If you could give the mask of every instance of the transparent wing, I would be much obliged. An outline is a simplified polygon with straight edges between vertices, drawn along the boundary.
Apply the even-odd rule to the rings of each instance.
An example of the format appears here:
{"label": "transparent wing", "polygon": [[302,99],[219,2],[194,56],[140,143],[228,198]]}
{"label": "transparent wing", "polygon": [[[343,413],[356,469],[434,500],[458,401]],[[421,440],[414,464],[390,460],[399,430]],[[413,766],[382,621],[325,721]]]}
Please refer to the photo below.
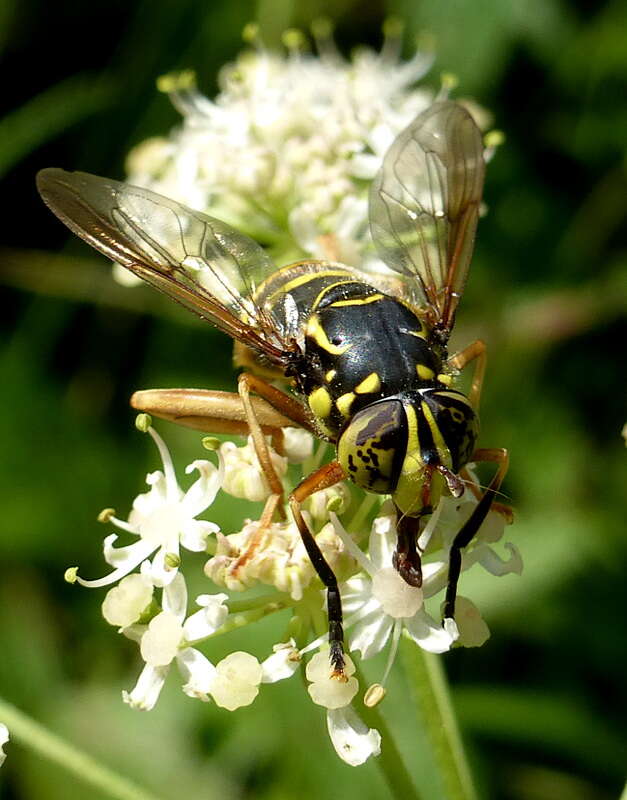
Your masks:
{"label": "transparent wing", "polygon": [[471,258],[483,187],[485,167],[481,134],[470,114],[454,101],[435,104],[418,116],[393,142],[371,187],[369,209],[371,234],[380,257],[392,270],[414,280],[404,281],[411,300],[417,305],[425,305],[432,322],[448,332],[453,324],[455,311],[465,284]]}
{"label": "transparent wing", "polygon": [[275,322],[252,299],[256,286],[276,269],[263,249],[252,240],[224,223],[146,189],[79,172],[69,172],[59,169],[44,169],[37,176],[38,190],[47,205],[71,230],[95,248],[235,338],[262,352],[275,363],[282,363],[286,344]]}

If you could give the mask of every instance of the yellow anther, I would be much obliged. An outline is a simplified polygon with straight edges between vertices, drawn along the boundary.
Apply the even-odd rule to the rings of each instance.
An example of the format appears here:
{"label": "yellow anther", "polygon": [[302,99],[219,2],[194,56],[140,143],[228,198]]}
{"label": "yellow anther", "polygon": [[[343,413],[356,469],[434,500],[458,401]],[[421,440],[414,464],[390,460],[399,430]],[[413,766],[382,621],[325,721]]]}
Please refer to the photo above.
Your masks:
{"label": "yellow anther", "polygon": [[506,138],[505,134],[502,130],[495,129],[486,133],[484,137],[484,143],[485,147],[490,148],[494,148],[500,146],[505,142]]}
{"label": "yellow anther", "polygon": [[242,31],[242,38],[246,43],[250,44],[257,41],[259,38],[259,24],[252,22],[245,25]]}
{"label": "yellow anther", "polygon": [[374,683],[366,691],[363,700],[365,706],[369,708],[373,708],[381,702],[385,698],[387,691],[382,685]]}
{"label": "yellow anther", "polygon": [[74,566],[67,569],[64,574],[64,580],[72,585],[76,582],[78,570],[78,567]]}
{"label": "yellow anther", "polygon": [[97,517],[97,521],[101,523],[108,523],[115,514],[115,509],[111,508],[105,508],[99,513]]}
{"label": "yellow anther", "polygon": [[306,48],[307,42],[303,32],[295,28],[291,28],[284,31],[281,38],[284,46],[290,51],[298,51]]}
{"label": "yellow anther", "polygon": [[137,415],[135,422],[135,426],[140,432],[145,433],[148,431],[152,424],[152,419],[150,415],[145,413],[141,413]]}
{"label": "yellow anther", "polygon": [[196,74],[194,70],[189,69],[176,72],[168,73],[158,77],[156,83],[158,91],[169,94],[179,91],[196,87]]}
{"label": "yellow anther", "polygon": [[383,35],[387,38],[398,38],[402,36],[405,26],[403,21],[399,17],[393,16],[389,16],[383,23],[382,29]]}

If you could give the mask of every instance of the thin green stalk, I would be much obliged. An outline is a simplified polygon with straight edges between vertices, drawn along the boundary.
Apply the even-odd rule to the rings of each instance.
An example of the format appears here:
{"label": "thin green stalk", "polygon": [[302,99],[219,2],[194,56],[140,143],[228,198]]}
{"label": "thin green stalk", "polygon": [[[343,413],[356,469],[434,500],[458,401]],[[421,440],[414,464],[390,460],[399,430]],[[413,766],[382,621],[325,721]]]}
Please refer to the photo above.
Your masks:
{"label": "thin green stalk", "polygon": [[627,800],[627,782],[626,784],[621,795],[620,800]]}
{"label": "thin green stalk", "polygon": [[[376,759],[376,763],[382,772],[392,796],[398,800],[421,800],[421,796],[418,791],[396,745],[395,739],[384,718],[380,713],[377,707],[360,710],[369,725],[377,729],[381,735],[381,753]],[[357,668],[355,675],[358,679],[361,686],[366,686],[367,682]]]}
{"label": "thin green stalk", "polygon": [[97,761],[91,756],[70,744],[48,730],[14,706],[0,699],[0,720],[9,728],[10,742],[6,747],[7,761],[11,758],[11,748],[13,743],[18,743],[31,750],[75,776],[87,785],[104,792],[116,800],[159,800],[156,796],[142,789],[126,778],[119,775]]}
{"label": "thin green stalk", "polygon": [[410,688],[420,720],[431,746],[433,760],[441,779],[446,800],[477,800],[477,796],[464,750],[454,709],[451,700],[446,677],[442,665],[440,657],[426,652],[407,639],[403,637],[401,644],[402,657]]}

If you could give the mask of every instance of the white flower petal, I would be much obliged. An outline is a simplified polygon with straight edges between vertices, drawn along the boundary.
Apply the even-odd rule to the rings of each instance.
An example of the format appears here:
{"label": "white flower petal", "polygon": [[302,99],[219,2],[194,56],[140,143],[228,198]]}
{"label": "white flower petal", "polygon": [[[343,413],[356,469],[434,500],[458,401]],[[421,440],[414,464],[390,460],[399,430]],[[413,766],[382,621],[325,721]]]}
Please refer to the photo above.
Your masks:
{"label": "white flower petal", "polygon": [[0,722],[0,765],[1,767],[6,758],[6,754],[3,749],[3,746],[8,742],[10,738],[8,729],[6,725]]}
{"label": "white flower petal", "polygon": [[330,737],[336,752],[343,761],[352,766],[357,766],[364,763],[372,756],[380,755],[381,737],[377,729],[369,729],[356,713],[352,706],[347,707],[327,712],[327,726]]}
{"label": "white flower petal", "polygon": [[506,560],[499,556],[494,549],[486,545],[478,545],[467,558],[471,563],[478,562],[487,571],[496,576],[503,576],[512,573],[521,575],[523,568],[523,564],[522,557],[519,550],[514,544],[508,542],[504,545],[510,552],[510,558]]}
{"label": "white flower petal", "polygon": [[369,541],[368,554],[372,562],[377,569],[392,566],[392,557],[397,544],[396,515],[383,515],[374,519]]}
{"label": "white flower petal", "polygon": [[219,471],[212,463],[206,460],[196,460],[186,467],[186,474],[190,474],[193,470],[197,470],[200,476],[188,490],[181,501],[181,505],[186,513],[191,517],[195,517],[209,507],[214,501],[217,493],[220,488],[221,479]]}
{"label": "white flower petal", "polygon": [[456,599],[455,610],[455,620],[457,624],[459,632],[458,644],[464,647],[478,647],[483,645],[490,636],[490,631],[488,626],[483,619],[477,606],[469,599],[462,596],[458,595]]}
{"label": "white flower petal", "polygon": [[450,632],[439,625],[424,610],[420,610],[413,618],[404,620],[405,628],[412,639],[423,649],[432,653],[442,653],[449,650],[454,640]]}
{"label": "white flower petal", "polygon": [[154,557],[147,571],[155,587],[164,588],[174,581],[179,572],[178,567],[169,565],[172,559],[177,560],[179,552],[178,541],[171,542],[171,547],[161,547]]}
{"label": "white flower petal", "polygon": [[122,692],[123,701],[136,710],[148,711],[152,709],[156,703],[168,672],[169,666],[155,667],[147,664],[142,671],[134,688],[130,693],[125,691]]}
{"label": "white flower petal", "polygon": [[174,615],[165,611],[152,618],[141,640],[140,649],[142,657],[147,664],[156,667],[167,666],[177,655],[183,632],[180,620]]}
{"label": "white flower petal", "polygon": [[262,674],[262,670],[261,666],[256,658],[250,654],[242,651],[238,651],[228,655],[218,663],[217,669],[220,674],[230,679],[237,679],[257,685],[261,682]]}
{"label": "white flower petal", "polygon": [[153,591],[153,585],[145,575],[140,573],[134,573],[123,578],[118,585],[108,592],[102,605],[102,613],[108,623],[120,628],[125,628],[136,622],[152,601]]}
{"label": "white flower petal", "polygon": [[348,642],[350,651],[358,650],[363,658],[370,658],[382,650],[388,639],[392,630],[394,622],[393,618],[387,615],[380,609],[371,612],[357,623],[348,633]]}
{"label": "white flower petal", "polygon": [[80,585],[90,588],[100,588],[116,582],[125,576],[143,561],[155,549],[150,544],[139,540],[131,546],[113,549],[112,544],[117,538],[117,534],[110,534],[104,541],[105,558],[110,564],[112,560],[120,563],[115,570],[99,579],[89,580],[76,576],[76,580]]}
{"label": "white flower petal", "polygon": [[314,442],[313,436],[308,432],[301,428],[288,427],[283,429],[284,442],[283,443],[285,454],[290,464],[299,464],[303,462],[312,455]]}
{"label": "white flower petal", "polygon": [[262,671],[262,683],[273,683],[291,677],[300,667],[301,659],[299,654],[292,639],[290,642],[277,644],[273,648],[273,654],[267,658],[261,663]]}
{"label": "white flower petal", "polygon": [[177,665],[185,681],[182,689],[188,696],[208,701],[208,694],[216,673],[216,668],[201,652],[194,648],[189,647],[180,650],[177,656]]}
{"label": "white flower petal", "polygon": [[262,668],[256,658],[246,652],[237,652],[229,655],[216,665],[216,673],[211,683],[209,691],[218,706],[231,710],[251,704],[257,696],[262,676]]}
{"label": "white flower petal", "polygon": [[222,593],[214,595],[200,595],[195,602],[203,607],[188,618],[185,622],[183,627],[185,638],[188,642],[200,641],[215,633],[225,622],[229,613],[224,601],[228,599],[227,594]]}
{"label": "white flower petal", "polygon": [[180,572],[175,575],[173,579],[164,589],[162,599],[162,604],[163,610],[170,613],[174,616],[182,623],[187,612],[187,605],[188,599],[186,583],[183,576]]}
{"label": "white flower petal", "polygon": [[220,529],[215,523],[202,520],[190,520],[184,527],[182,531],[180,540],[183,547],[188,550],[194,552],[204,552],[207,548],[207,541],[211,535],[218,533]]}

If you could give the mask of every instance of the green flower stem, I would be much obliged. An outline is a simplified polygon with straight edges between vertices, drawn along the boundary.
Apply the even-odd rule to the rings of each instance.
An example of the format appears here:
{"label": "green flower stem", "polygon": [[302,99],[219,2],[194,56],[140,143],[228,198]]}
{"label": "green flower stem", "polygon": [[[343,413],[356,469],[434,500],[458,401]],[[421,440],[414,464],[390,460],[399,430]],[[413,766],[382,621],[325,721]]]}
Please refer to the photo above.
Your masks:
{"label": "green flower stem", "polygon": [[183,648],[189,646],[195,646],[203,642],[240,628],[247,626],[269,615],[283,610],[293,604],[289,602],[267,602],[261,607],[249,609],[245,612],[230,614],[226,622],[220,628],[210,635],[198,640],[184,641],[180,646]]}
{"label": "green flower stem", "polygon": [[[381,753],[375,760],[383,774],[391,794],[397,800],[421,800],[421,796],[418,791],[396,745],[393,734],[377,707],[371,708],[359,707],[359,713],[369,725],[379,731],[381,735]],[[367,681],[357,667],[355,674],[361,686],[367,686]]]}
{"label": "green flower stem", "polygon": [[445,797],[449,800],[477,800],[477,796],[463,746],[445,675],[440,657],[424,651],[404,636],[401,641],[401,649],[403,661],[411,693],[413,697],[420,720],[430,742],[434,762],[441,779]]}
{"label": "green flower stem", "polygon": [[620,800],[627,800],[627,782],[626,784],[621,795]]}
{"label": "green flower stem", "polygon": [[157,796],[143,790],[127,779],[117,774],[88,755],[51,732],[12,705],[0,699],[0,719],[9,729],[10,741],[6,747],[7,761],[11,758],[11,743],[19,743],[72,774],[87,785],[104,792],[117,800],[158,800]]}

